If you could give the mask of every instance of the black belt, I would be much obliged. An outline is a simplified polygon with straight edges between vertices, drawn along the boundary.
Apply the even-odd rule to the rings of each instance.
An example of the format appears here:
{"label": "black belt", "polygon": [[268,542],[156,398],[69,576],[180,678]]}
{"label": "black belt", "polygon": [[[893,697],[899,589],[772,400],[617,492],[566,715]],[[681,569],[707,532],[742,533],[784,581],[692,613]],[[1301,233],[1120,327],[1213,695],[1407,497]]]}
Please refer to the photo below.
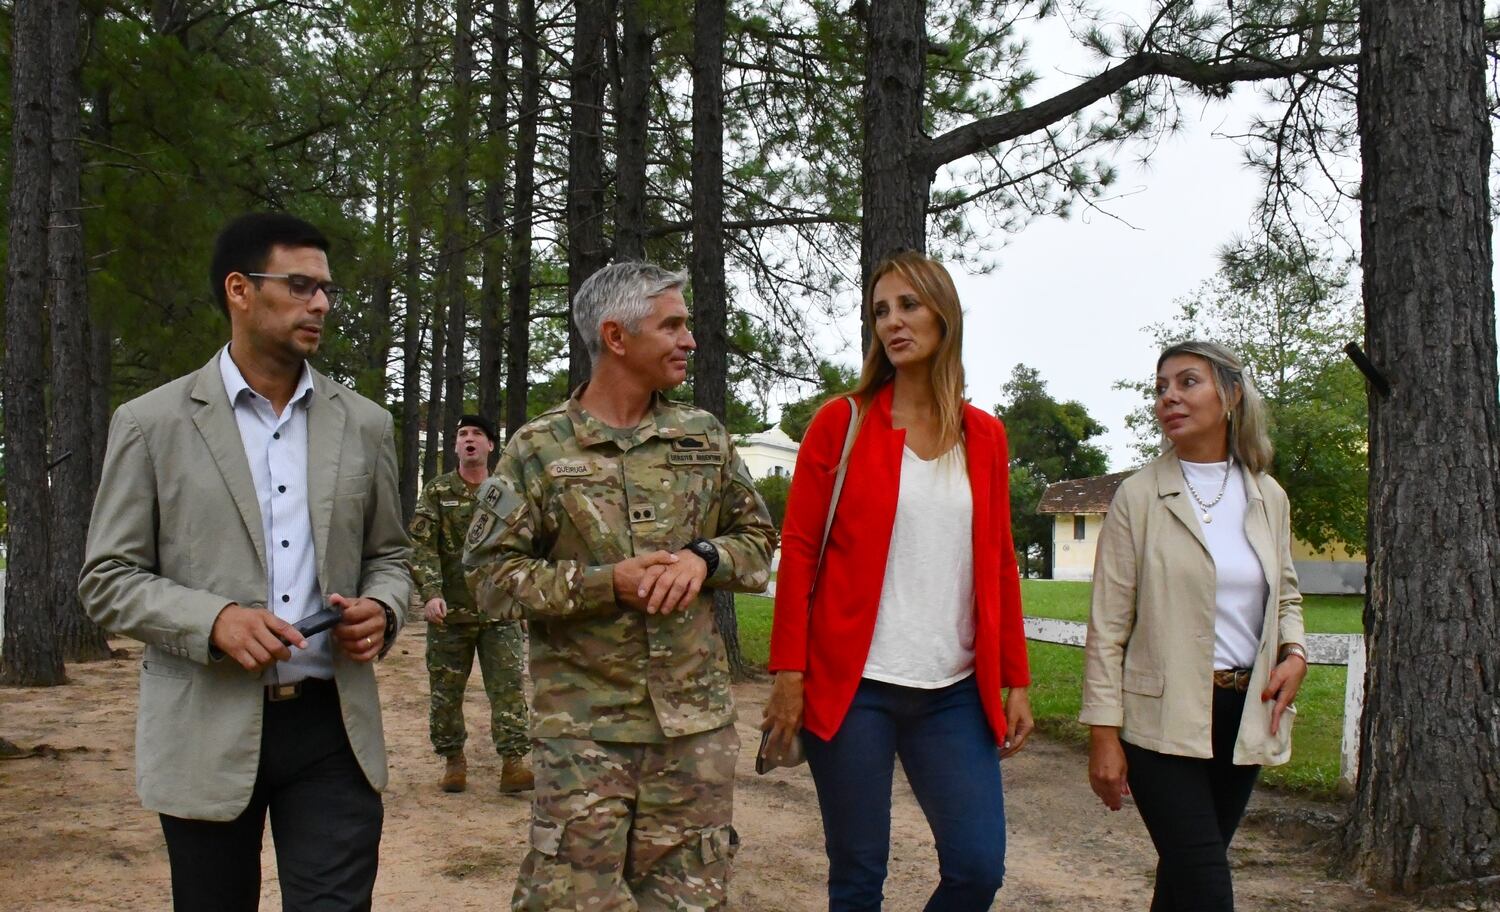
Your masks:
{"label": "black belt", "polygon": [[326,690],[332,690],[336,692],[336,686],[334,680],[317,678],[307,678],[294,682],[265,685],[265,699],[269,702],[283,702],[297,699],[305,695],[311,695]]}

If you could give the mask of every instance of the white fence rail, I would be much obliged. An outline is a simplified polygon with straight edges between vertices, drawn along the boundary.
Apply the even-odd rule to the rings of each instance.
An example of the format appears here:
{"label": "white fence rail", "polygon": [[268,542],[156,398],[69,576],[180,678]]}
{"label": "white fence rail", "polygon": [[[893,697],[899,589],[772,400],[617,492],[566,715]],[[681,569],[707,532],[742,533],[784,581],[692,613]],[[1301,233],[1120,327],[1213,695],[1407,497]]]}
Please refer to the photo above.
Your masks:
{"label": "white fence rail", "polygon": [[[1348,788],[1353,786],[1358,764],[1360,725],[1364,697],[1365,653],[1362,634],[1309,634],[1305,645],[1310,665],[1347,666],[1340,769],[1341,784]],[[1086,636],[1086,624],[1080,622],[1027,616],[1024,620],[1027,639],[1035,641],[1083,648]]]}

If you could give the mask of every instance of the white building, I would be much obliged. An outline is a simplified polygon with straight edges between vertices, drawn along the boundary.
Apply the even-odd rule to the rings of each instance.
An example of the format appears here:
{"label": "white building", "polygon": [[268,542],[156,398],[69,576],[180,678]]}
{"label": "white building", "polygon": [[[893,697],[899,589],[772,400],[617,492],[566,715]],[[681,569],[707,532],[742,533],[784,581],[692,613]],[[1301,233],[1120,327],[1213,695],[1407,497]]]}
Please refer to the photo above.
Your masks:
{"label": "white building", "polygon": [[753,479],[757,480],[772,476],[790,477],[794,469],[799,444],[783,432],[779,426],[773,426],[766,431],[738,437],[735,443],[736,449],[745,462]]}

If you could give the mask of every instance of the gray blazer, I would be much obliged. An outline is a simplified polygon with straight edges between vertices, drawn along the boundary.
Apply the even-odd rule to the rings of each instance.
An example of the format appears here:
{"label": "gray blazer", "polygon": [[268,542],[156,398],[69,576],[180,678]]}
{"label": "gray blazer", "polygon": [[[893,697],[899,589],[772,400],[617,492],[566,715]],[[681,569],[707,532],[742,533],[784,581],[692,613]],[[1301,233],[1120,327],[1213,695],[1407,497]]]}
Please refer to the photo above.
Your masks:
{"label": "gray blazer", "polygon": [[[1085,673],[1080,721],[1086,724],[1119,727],[1122,740],[1162,753],[1201,758],[1211,757],[1212,687],[1216,585],[1216,568],[1188,499],[1177,457],[1170,451],[1125,480],[1116,493],[1099,536],[1085,655]],[[1294,706],[1282,717],[1277,736],[1269,733],[1269,705],[1259,700],[1283,643],[1305,643],[1300,594],[1292,560],[1288,497],[1269,475],[1242,470],[1248,499],[1244,530],[1268,582],[1265,615],[1233,757],[1235,764],[1277,765],[1289,760]]]}
{"label": "gray blazer", "polygon": [[[215,618],[228,603],[263,604],[266,597],[266,546],[253,480],[215,356],[205,367],[120,406],[112,418],[105,463],[92,515],[79,591],[86,612],[102,627],[144,642],[136,746],[137,786],[145,808],[174,816],[219,821],[233,819],[248,805],[258,768],[263,702],[263,683],[232,660],[210,658],[209,637]],[[313,370],[313,396],[308,406],[308,487],[319,582],[323,595],[369,596],[393,608],[400,623],[409,593],[408,544],[400,514],[392,418],[379,406]],[[387,765],[374,665],[354,663],[334,646],[334,667],[344,722],[353,750],[371,786],[380,791],[387,783]]]}

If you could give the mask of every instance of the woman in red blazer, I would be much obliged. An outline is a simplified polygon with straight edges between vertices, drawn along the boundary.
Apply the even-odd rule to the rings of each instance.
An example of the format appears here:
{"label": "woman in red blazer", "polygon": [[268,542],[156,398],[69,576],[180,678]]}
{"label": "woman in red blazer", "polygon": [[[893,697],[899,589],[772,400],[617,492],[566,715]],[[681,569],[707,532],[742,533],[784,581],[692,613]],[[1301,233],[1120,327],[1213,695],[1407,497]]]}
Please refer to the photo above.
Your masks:
{"label": "woman in red blazer", "polygon": [[[764,721],[772,750],[786,750],[800,733],[818,792],[829,862],[829,912],[880,909],[889,845],[890,796],[897,756],[935,835],[941,876],[927,910],[988,910],[1003,880],[1005,833],[999,758],[1019,751],[1033,726],[1027,693],[1029,673],[1010,523],[1006,440],[1000,421],[963,401],[962,312],[951,277],[940,263],[908,251],[884,260],[874,271],[863,303],[875,333],[853,401],[833,399],[816,413],[801,444],[784,523],[769,667],[777,676]],[[819,555],[849,421],[859,422],[821,563]]]}

